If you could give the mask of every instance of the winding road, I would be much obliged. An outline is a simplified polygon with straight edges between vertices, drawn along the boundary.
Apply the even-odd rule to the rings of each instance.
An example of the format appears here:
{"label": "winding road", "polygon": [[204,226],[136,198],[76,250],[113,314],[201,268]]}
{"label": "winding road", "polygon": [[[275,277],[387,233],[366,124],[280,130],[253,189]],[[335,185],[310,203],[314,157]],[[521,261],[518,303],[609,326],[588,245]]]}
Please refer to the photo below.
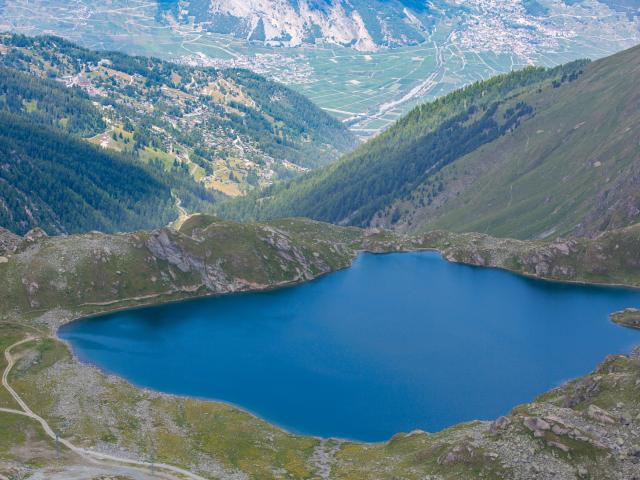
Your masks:
{"label": "winding road", "polygon": [[[0,408],[0,412],[25,416],[37,421],[42,427],[47,435],[83,458],[91,462],[109,466],[114,463],[132,469],[138,474],[144,467],[155,472],[155,477],[170,480],[183,480],[187,478],[193,480],[210,480],[178,467],[162,463],[152,463],[110,455],[75,446],[68,440],[58,437],[45,419],[34,413],[18,394],[10,385],[8,381],[9,374],[15,364],[15,360],[11,353],[14,348],[26,343],[39,339],[31,335],[11,345],[5,349],[4,354],[7,364],[2,376],[2,385],[9,393],[19,406],[21,410],[5,408]],[[1,474],[0,480],[4,480]]]}

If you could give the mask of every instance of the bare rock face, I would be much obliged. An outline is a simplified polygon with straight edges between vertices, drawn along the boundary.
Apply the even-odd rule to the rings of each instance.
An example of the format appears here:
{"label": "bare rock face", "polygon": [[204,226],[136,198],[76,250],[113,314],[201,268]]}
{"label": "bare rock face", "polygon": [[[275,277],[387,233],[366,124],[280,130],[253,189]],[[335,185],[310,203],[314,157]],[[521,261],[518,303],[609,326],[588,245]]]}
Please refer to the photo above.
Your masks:
{"label": "bare rock face", "polygon": [[182,235],[177,232],[171,232],[164,229],[151,235],[147,241],[146,245],[150,252],[158,259],[165,260],[170,264],[178,268],[181,272],[186,273],[193,272],[199,274],[202,284],[210,291],[216,293],[223,293],[236,290],[236,285],[226,275],[224,271],[221,267],[219,259],[208,262],[205,257],[194,253],[187,250],[182,243],[171,238],[171,236],[181,237]]}
{"label": "bare rock face", "polygon": [[504,430],[511,424],[511,420],[506,416],[501,416],[491,423],[490,428],[490,432],[494,434],[496,434]]}
{"label": "bare rock face", "polygon": [[616,423],[613,417],[605,410],[595,405],[591,404],[587,410],[587,414],[590,418],[599,422],[612,425]]}
{"label": "bare rock face", "polygon": [[541,418],[530,417],[525,419],[523,423],[526,427],[535,432],[542,431],[547,431],[552,428],[548,422]]}
{"label": "bare rock face", "polygon": [[44,238],[48,236],[46,232],[42,229],[38,227],[36,227],[28,232],[24,237],[24,240],[30,243],[32,243],[36,241],[41,238]]}
{"label": "bare rock face", "polygon": [[169,238],[168,230],[162,230],[155,234],[154,234],[147,240],[146,245],[156,258],[163,259],[174,265],[183,272],[187,272],[190,271],[190,264],[181,248]]}

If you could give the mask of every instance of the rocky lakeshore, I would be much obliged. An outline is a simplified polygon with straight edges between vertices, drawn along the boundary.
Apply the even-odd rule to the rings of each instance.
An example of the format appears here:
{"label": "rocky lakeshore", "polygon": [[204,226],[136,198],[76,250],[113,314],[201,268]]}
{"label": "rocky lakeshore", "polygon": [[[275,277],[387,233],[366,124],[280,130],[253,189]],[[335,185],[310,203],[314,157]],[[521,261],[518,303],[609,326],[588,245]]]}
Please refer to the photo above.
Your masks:
{"label": "rocky lakeshore", "polygon": [[640,310],[635,308],[630,308],[617,312],[611,313],[611,319],[613,322],[623,326],[636,329],[640,329]]}
{"label": "rocky lakeshore", "polygon": [[[75,360],[65,345],[50,335],[59,325],[85,315],[192,297],[271,288],[298,283],[349,266],[360,251],[376,252],[437,250],[450,260],[556,280],[640,285],[637,251],[640,243],[637,227],[614,231],[597,238],[526,242],[471,234],[430,233],[413,238],[384,231],[338,227],[301,219],[253,224],[239,224],[195,215],[177,230],[171,228],[117,235],[95,233],[66,237],[49,237],[35,230],[23,238],[0,231],[0,287],[6,296],[0,304],[0,347],[4,348],[29,334],[38,337],[15,352],[19,360],[8,379],[28,404],[65,437],[84,447],[143,459],[151,457],[192,471],[207,478],[404,479],[640,479],[640,358],[637,354],[609,356],[593,373],[565,384],[498,419],[461,424],[436,433],[416,432],[397,434],[387,442],[371,444],[305,437],[287,433],[249,414],[225,404],[164,395],[140,389]],[[43,436],[38,426],[0,412],[0,475],[20,480],[43,474],[56,456],[55,445]],[[60,468],[76,468],[80,459],[65,453],[59,462]],[[0,408],[16,408],[4,392],[0,392]]]}

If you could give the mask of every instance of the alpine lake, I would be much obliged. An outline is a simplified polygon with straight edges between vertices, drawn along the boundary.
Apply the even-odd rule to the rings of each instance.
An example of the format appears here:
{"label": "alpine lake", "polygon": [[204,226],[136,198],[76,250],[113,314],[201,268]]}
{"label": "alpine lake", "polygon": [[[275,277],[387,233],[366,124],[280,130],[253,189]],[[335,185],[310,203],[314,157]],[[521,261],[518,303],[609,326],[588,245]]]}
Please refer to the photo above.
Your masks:
{"label": "alpine lake", "polygon": [[294,433],[368,441],[385,441],[396,433],[416,430],[436,431],[463,421],[494,418],[568,380],[589,372],[608,354],[629,352],[640,340],[640,332],[612,324],[608,314],[626,307],[640,307],[640,290],[567,284],[530,279],[500,270],[473,267],[446,262],[438,253],[404,253],[382,255],[362,254],[350,268],[301,285],[271,291],[220,296],[118,312],[77,321],[63,327],[59,333],[80,359],[141,386],[168,393],[228,402]]}

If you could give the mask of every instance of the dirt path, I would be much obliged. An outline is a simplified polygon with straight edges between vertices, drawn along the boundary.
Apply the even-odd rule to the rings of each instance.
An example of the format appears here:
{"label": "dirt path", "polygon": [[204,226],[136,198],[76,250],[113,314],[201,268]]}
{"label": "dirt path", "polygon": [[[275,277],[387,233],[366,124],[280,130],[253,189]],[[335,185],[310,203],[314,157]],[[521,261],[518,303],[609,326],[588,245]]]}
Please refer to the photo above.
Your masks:
{"label": "dirt path", "polygon": [[78,447],[74,445],[66,439],[58,438],[53,430],[43,418],[33,412],[9,384],[8,377],[15,363],[15,359],[11,354],[11,350],[20,345],[36,340],[38,338],[30,335],[24,339],[13,344],[6,348],[4,354],[7,364],[2,376],[2,385],[9,393],[22,410],[7,409],[1,408],[0,412],[25,416],[39,422],[47,435],[91,463],[95,463],[113,467],[112,463],[119,464],[123,468],[129,469],[134,478],[139,478],[142,471],[141,466],[146,468],[143,470],[155,469],[157,478],[164,478],[168,480],[177,480],[187,478],[194,480],[209,480],[198,475],[178,467],[161,463],[152,464],[147,462],[113,456]]}
{"label": "dirt path", "polygon": [[175,228],[173,229],[179,230],[184,223],[190,216],[187,211],[182,205],[182,201],[179,197],[175,196],[175,206],[179,213],[178,217],[175,221],[171,222],[169,226]]}

